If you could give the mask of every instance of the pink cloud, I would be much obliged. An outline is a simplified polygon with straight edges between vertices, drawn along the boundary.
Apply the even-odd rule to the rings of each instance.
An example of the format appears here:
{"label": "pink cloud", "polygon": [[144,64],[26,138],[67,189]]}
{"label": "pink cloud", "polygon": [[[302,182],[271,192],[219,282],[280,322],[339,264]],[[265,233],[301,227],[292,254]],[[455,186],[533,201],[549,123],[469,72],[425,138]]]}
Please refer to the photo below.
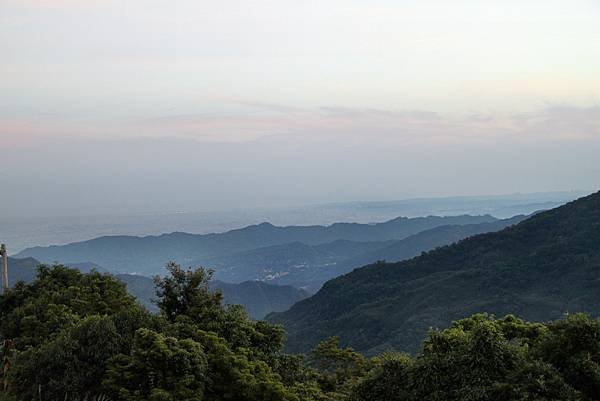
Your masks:
{"label": "pink cloud", "polygon": [[374,141],[399,145],[408,145],[416,143],[432,143],[437,144],[491,141],[526,141],[580,139],[600,139],[600,107],[549,107],[534,113],[504,116],[474,114],[462,117],[445,117],[433,112],[413,110],[401,111],[332,107],[309,109],[292,108],[262,103],[247,103],[250,110],[224,113],[169,115],[156,118],[128,121],[72,120],[54,117],[40,117],[30,120],[0,120],[0,133],[6,146],[28,146],[58,137],[87,138],[177,137],[209,142],[244,142],[279,138],[290,141],[328,142],[352,145]]}

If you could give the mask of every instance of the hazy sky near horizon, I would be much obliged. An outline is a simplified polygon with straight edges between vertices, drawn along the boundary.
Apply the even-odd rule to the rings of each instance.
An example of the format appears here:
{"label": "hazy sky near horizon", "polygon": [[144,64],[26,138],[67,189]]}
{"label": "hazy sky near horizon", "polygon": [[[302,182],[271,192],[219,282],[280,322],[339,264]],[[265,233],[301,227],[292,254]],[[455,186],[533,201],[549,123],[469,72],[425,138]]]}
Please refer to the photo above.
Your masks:
{"label": "hazy sky near horizon", "polygon": [[15,216],[169,210],[201,210],[366,199],[378,200],[410,197],[598,188],[600,180],[600,37],[600,2],[593,0],[456,0],[393,1],[389,0],[231,0],[209,1],[177,0],[0,0],[0,186],[10,195],[0,197],[2,212]]}

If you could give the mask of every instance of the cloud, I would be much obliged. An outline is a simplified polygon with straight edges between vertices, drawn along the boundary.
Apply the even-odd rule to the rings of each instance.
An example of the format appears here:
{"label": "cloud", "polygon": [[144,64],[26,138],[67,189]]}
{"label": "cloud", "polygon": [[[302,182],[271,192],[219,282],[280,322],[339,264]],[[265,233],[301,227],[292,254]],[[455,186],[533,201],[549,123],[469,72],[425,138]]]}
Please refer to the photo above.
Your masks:
{"label": "cloud", "polygon": [[[48,215],[68,215],[74,213],[122,213],[163,210],[202,210],[285,205],[358,199],[397,199],[409,197],[543,191],[559,189],[593,188],[600,178],[598,157],[600,141],[588,139],[552,140],[509,140],[502,136],[480,141],[475,135],[452,140],[416,140],[400,142],[364,131],[359,141],[346,134],[316,138],[312,136],[279,134],[245,142],[220,143],[180,137],[135,138],[129,137],[76,137],[39,141],[4,152],[0,160],[0,181],[5,188],[11,188],[11,196],[2,198],[0,207],[11,216]],[[453,132],[467,128],[449,125]]]}
{"label": "cloud", "polygon": [[246,106],[250,109],[242,112],[176,115],[132,122],[130,126],[138,132],[150,136],[172,135],[210,141],[241,142],[281,136],[294,140],[300,139],[310,141],[341,141],[359,142],[363,140],[398,140],[405,141],[414,139],[412,133],[422,137],[438,134],[445,123],[438,114],[426,111],[397,111],[340,107],[322,107],[311,109],[298,108],[281,105],[252,102],[237,103]]}
{"label": "cloud", "polygon": [[309,109],[297,107],[281,104],[264,102],[256,101],[251,101],[228,99],[222,99],[225,101],[243,106],[269,111],[288,114],[295,113],[310,113]]}
{"label": "cloud", "polygon": [[417,143],[450,144],[489,142],[515,142],[547,140],[600,139],[600,106],[577,107],[572,105],[551,105],[535,112],[504,115],[473,113],[463,116],[447,116],[424,110],[391,110],[327,106],[309,109],[276,104],[248,101],[235,101],[240,110],[226,112],[171,114],[154,118],[112,121],[105,121],[89,119],[72,119],[41,115],[31,120],[0,120],[0,134],[9,146],[34,146],[36,141],[42,142],[60,137],[99,139],[116,138],[186,138],[201,142],[224,143],[244,143],[254,141],[337,143],[346,146],[376,141],[393,146],[404,146]]}
{"label": "cloud", "polygon": [[597,155],[600,151],[599,107],[552,106],[530,113],[514,115],[474,114],[458,117],[439,115],[431,112],[330,107],[297,110],[272,105],[248,104],[244,112],[167,115],[159,118],[120,122],[75,120],[41,114],[36,120],[0,120],[0,138],[7,149],[0,159],[0,182],[11,189],[11,197],[3,198],[0,206],[10,215],[90,213],[105,213],[180,209],[185,210],[297,204],[355,199],[396,199],[404,197],[542,191],[560,189],[593,188],[600,178],[600,168]]}
{"label": "cloud", "polygon": [[552,105],[534,113],[520,114],[512,117],[516,130],[520,131],[523,135],[531,135],[536,137],[561,139],[592,138],[600,139],[600,106],[577,107],[570,105]]}

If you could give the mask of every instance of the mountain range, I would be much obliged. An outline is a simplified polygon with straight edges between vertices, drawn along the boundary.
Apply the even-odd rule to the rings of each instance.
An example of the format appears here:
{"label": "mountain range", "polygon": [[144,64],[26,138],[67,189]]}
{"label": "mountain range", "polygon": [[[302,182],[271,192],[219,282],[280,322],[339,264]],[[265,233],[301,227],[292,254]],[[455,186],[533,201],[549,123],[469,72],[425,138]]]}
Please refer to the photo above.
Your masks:
{"label": "mountain range", "polygon": [[329,243],[314,245],[309,245],[299,242],[255,249],[210,259],[204,264],[216,270],[216,278],[229,282],[238,282],[246,280],[259,280],[304,288],[311,292],[316,292],[324,282],[362,266],[379,260],[398,261],[410,258],[437,247],[450,244],[470,236],[482,233],[496,231],[524,220],[528,216],[515,216],[515,217],[487,223],[456,225],[443,225],[417,233],[400,240],[362,242],[339,240]]}
{"label": "mountain range", "polygon": [[[226,281],[238,282],[257,279],[292,284],[291,280],[277,280],[284,276],[293,277],[292,271],[294,267],[303,270],[307,265],[312,275],[313,270],[324,271],[321,266],[331,266],[353,257],[393,245],[393,241],[401,240],[424,231],[443,226],[456,226],[500,222],[490,215],[476,216],[463,215],[448,217],[433,216],[414,218],[400,217],[386,222],[373,224],[339,223],[328,226],[300,226],[278,227],[268,223],[264,223],[218,234],[197,235],[178,232],[156,236],[137,237],[133,236],[107,236],[67,245],[29,248],[14,256],[21,258],[32,257],[45,263],[59,262],[67,264],[92,262],[114,272],[148,275],[161,274],[167,262],[174,261],[185,266],[204,266],[216,269],[216,278]],[[340,273],[336,272],[315,278],[302,278],[293,284],[297,286],[317,289],[323,282]],[[340,271],[345,272],[360,265],[349,265]],[[426,245],[417,251],[430,249]],[[261,273],[251,271],[263,268]]]}
{"label": "mountain range", "polygon": [[297,242],[313,245],[326,243],[341,239],[353,241],[381,241],[404,238],[421,231],[443,225],[456,224],[471,224],[497,221],[491,215],[473,216],[465,216],[442,217],[434,216],[414,218],[397,218],[386,222],[374,224],[338,223],[328,226],[300,226],[278,227],[268,223],[264,223],[222,233],[199,235],[178,232],[156,236],[108,236],[61,246],[37,247],[27,249],[14,256],[19,257],[33,257],[43,262],[61,261],[70,263],[74,262],[91,261],[114,271],[144,273],[160,273],[167,262],[174,261],[185,265],[197,261],[203,261],[215,257],[262,247]]}
{"label": "mountain range", "polygon": [[527,320],[542,321],[558,318],[568,312],[587,312],[597,316],[600,309],[600,193],[596,193],[560,207],[536,214],[520,223],[497,232],[473,236],[452,245],[441,247],[414,258],[396,263],[374,263],[329,281],[313,296],[297,303],[289,311],[268,315],[268,321],[284,324],[288,334],[288,351],[306,352],[323,339],[334,335],[339,337],[341,344],[371,355],[389,349],[415,352],[431,327],[446,328],[451,322],[479,312],[488,312],[496,315],[515,314]]}
{"label": "mountain range", "polygon": [[65,244],[108,235],[156,235],[173,232],[185,232],[199,234],[222,232],[268,221],[277,226],[310,225],[328,225],[338,222],[351,222],[365,223],[387,221],[398,216],[415,217],[433,215],[439,216],[474,215],[490,214],[498,218],[507,218],[520,214],[530,214],[536,211],[550,209],[590,193],[591,191],[537,193],[426,198],[380,201],[363,201],[341,202],[277,208],[241,209],[214,211],[179,210],[175,211],[163,210],[152,213],[134,212],[127,214],[57,216],[3,216],[0,235],[4,243],[10,245],[9,251],[16,253],[29,247]]}

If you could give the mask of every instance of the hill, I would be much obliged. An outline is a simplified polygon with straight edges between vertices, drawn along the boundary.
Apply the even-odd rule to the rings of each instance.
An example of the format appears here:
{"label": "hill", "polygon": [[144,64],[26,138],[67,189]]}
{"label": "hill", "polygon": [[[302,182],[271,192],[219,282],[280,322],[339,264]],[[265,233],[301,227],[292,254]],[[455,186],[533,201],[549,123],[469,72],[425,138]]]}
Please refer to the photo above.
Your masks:
{"label": "hill", "polygon": [[339,240],[330,243],[315,245],[308,245],[298,242],[255,249],[209,260],[204,264],[216,270],[216,278],[229,282],[238,282],[246,280],[258,280],[304,288],[311,292],[319,290],[323,283],[356,268],[379,260],[396,261],[404,260],[440,246],[447,245],[476,234],[496,231],[524,220],[527,216],[516,216],[512,218],[488,223],[440,226],[417,233],[401,240],[395,240],[375,242],[362,242]]}
{"label": "hill", "polygon": [[[12,287],[17,281],[23,281],[27,283],[31,282],[35,279],[37,266],[41,263],[34,258],[29,257],[25,258],[18,258],[8,257],[9,269],[9,283]],[[83,263],[73,263],[68,266],[79,270],[83,273],[88,273],[93,269],[105,274],[107,271],[101,267],[93,263],[87,262]]]}
{"label": "hill", "polygon": [[597,316],[600,306],[600,193],[596,193],[552,210],[540,213],[516,225],[495,233],[478,235],[400,263],[377,263],[355,270],[350,273],[327,282],[317,294],[296,304],[289,311],[268,316],[270,321],[284,324],[288,332],[288,349],[292,351],[305,351],[321,340],[333,335],[339,336],[342,344],[370,354],[387,349],[415,351],[430,327],[447,327],[452,321],[480,312],[488,312],[501,316],[508,313],[514,313],[528,320],[545,321],[559,317],[568,312],[588,312]]}
{"label": "hill", "polygon": [[291,285],[314,292],[326,281],[338,275],[334,268],[337,264],[346,259],[389,246],[395,241],[384,241],[362,242],[343,240],[338,240],[330,243],[315,245],[309,245],[299,242],[263,247],[210,259],[203,263],[197,262],[191,265],[202,265],[215,269],[215,278],[228,282],[241,282],[251,280],[259,280],[282,285]]}
{"label": "hill", "polygon": [[[363,242],[346,240],[338,240],[324,244],[310,245],[298,242],[262,247],[211,258],[188,262],[190,266],[205,266],[215,270],[215,278],[221,281],[235,283],[257,280],[279,285],[289,285],[307,290],[312,293],[318,291],[324,282],[359,267],[378,260],[397,261],[409,258],[439,246],[450,244],[466,237],[485,232],[496,231],[522,220],[526,216],[517,216],[511,219],[499,220],[488,223],[440,226],[420,232],[400,240],[374,241]],[[90,263],[69,263],[69,265],[86,271],[93,267],[100,271],[107,270]]]}
{"label": "hill", "polygon": [[12,286],[19,281],[23,281],[28,283],[34,280],[36,273],[36,267],[41,263],[35,259],[30,257],[26,258],[16,258],[8,257],[9,271],[9,285]]}
{"label": "hill", "polygon": [[[238,284],[234,284],[217,281],[211,281],[210,286],[212,290],[220,290],[223,295],[225,304],[238,304],[243,306],[251,317],[255,319],[263,319],[268,313],[287,310],[293,304],[309,296],[307,292],[291,286],[281,286],[255,281],[248,281]],[[157,306],[152,302],[156,297],[154,280],[148,277],[138,275],[118,274],[114,276],[126,284],[129,292],[151,311],[157,311]]]}
{"label": "hill", "polygon": [[491,232],[495,232],[519,223],[530,216],[519,215],[511,218],[496,221],[490,223],[486,223],[463,225],[454,225],[442,226],[423,231],[375,250],[354,256],[341,263],[341,265],[351,266],[354,268],[366,265],[379,260],[382,261],[395,262],[411,258],[420,255],[422,252],[431,250],[445,245],[449,245],[471,236]]}
{"label": "hill", "polygon": [[46,263],[58,261],[62,263],[76,263],[84,261],[91,261],[112,271],[144,274],[148,275],[161,273],[166,263],[172,260],[185,266],[197,261],[203,264],[212,258],[250,250],[262,247],[298,242],[310,245],[314,245],[332,242],[340,239],[359,242],[382,241],[401,239],[425,230],[444,225],[455,225],[474,224],[497,221],[491,215],[477,216],[461,215],[463,216],[443,217],[433,216],[414,218],[400,217],[386,222],[374,224],[338,223],[328,226],[300,226],[278,227],[268,223],[264,223],[218,234],[197,235],[178,232],[156,236],[107,236],[81,242],[58,246],[28,248],[14,256],[21,258],[31,257]]}
{"label": "hill", "polygon": [[[225,304],[239,304],[244,306],[250,316],[255,319],[261,319],[269,313],[287,310],[293,304],[309,296],[307,292],[291,286],[282,286],[253,281],[236,284],[231,284],[215,280],[210,283],[213,290],[219,289],[223,293]],[[145,306],[151,311],[156,312],[158,308],[151,302],[155,297],[155,287],[153,279],[145,276],[126,274],[115,274],[114,276],[122,282],[126,284],[128,292],[133,295]],[[9,284],[12,286],[19,281],[30,283],[35,279],[37,266],[41,263],[33,258],[26,258],[22,259],[9,257]],[[87,273],[94,269],[101,273],[108,272],[101,267],[89,262],[74,264],[68,266],[79,270],[83,273]]]}

